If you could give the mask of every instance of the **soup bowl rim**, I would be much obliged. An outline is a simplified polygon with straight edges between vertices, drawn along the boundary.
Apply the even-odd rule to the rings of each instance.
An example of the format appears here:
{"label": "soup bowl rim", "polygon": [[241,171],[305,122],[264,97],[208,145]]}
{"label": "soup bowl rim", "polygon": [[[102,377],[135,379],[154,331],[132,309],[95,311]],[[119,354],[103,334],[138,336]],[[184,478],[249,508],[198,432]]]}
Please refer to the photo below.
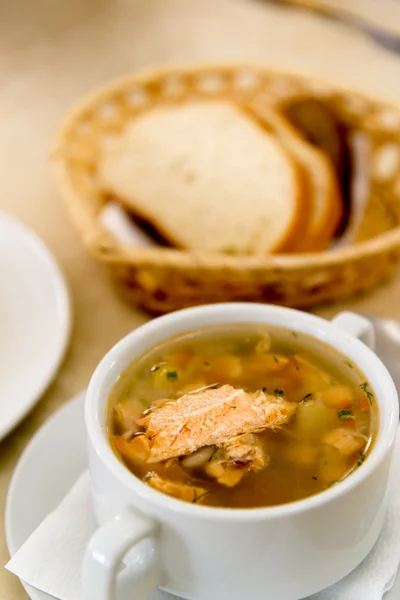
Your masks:
{"label": "soup bowl rim", "polygon": [[[88,438],[95,452],[107,468],[121,483],[155,511],[164,510],[197,519],[238,522],[281,518],[314,510],[343,496],[361,484],[379,468],[394,444],[399,418],[399,406],[397,392],[389,372],[373,351],[356,338],[323,318],[293,309],[271,305],[250,303],[210,304],[181,310],[157,318],[135,329],[121,340],[103,357],[92,376],[86,393],[85,410],[85,419]],[[364,463],[342,481],[331,487],[306,498],[283,504],[258,508],[239,508],[215,507],[184,502],[155,490],[131,473],[116,456],[111,447],[107,436],[106,417],[106,407],[111,390],[119,376],[135,357],[135,347],[142,346],[138,356],[158,343],[175,335],[174,328],[179,327],[179,333],[194,331],[204,319],[209,325],[244,324],[277,325],[316,338],[342,353],[346,359],[350,359],[363,373],[368,369],[367,379],[374,393],[379,414],[378,429],[373,445]],[[154,336],[158,339],[151,343]]]}

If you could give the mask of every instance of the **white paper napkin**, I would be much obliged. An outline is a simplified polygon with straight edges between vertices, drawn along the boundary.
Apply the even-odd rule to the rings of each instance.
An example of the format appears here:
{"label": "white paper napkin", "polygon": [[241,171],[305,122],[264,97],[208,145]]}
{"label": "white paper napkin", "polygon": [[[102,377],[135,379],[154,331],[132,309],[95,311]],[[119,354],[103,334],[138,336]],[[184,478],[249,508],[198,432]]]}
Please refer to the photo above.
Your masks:
{"label": "white paper napkin", "polygon": [[[80,477],[69,492],[55,510],[47,516],[8,563],[5,567],[31,586],[60,600],[83,600],[80,590],[82,560],[86,546],[97,526],[92,505],[89,473],[85,472]],[[148,600],[180,600],[167,593],[156,591]]]}
{"label": "white paper napkin", "polygon": [[[122,206],[115,202],[110,202],[104,206],[98,217],[101,224],[114,239],[117,242],[125,246],[140,247],[158,246],[155,240],[130,218]],[[358,155],[362,153],[360,149],[355,155],[360,163],[355,174],[353,185],[354,199],[354,209],[350,218],[349,226],[341,238],[335,241],[331,245],[332,249],[344,246],[352,242],[358,230],[368,194],[366,188],[365,177],[362,176],[365,165],[362,163],[363,157],[359,158]],[[358,133],[351,142],[357,149],[368,142],[363,134]]]}
{"label": "white paper napkin", "polygon": [[[43,521],[5,567],[30,585],[60,600],[83,600],[80,594],[80,577],[83,554],[88,540],[96,528],[96,524],[91,502],[89,474],[84,473],[58,507]],[[322,592],[313,596],[308,600],[381,600],[385,592],[390,590],[394,582],[400,562],[400,432],[397,438],[390,478],[387,500],[387,515],[382,533],[375,547],[361,565],[342,581]],[[173,596],[158,591],[151,596],[151,600],[173,600]]]}
{"label": "white paper napkin", "polygon": [[155,246],[154,240],[149,236],[138,226],[131,220],[124,209],[117,203],[111,202],[105,205],[98,218],[103,227],[112,235],[115,240],[124,245],[129,246]]}

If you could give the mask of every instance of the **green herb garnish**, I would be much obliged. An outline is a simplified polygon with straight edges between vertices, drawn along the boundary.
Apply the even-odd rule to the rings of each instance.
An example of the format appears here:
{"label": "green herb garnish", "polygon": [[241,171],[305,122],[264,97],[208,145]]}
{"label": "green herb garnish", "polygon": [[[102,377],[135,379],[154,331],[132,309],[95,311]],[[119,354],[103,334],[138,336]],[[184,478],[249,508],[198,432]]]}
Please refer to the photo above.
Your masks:
{"label": "green herb garnish", "polygon": [[349,368],[353,369],[354,368],[351,362],[347,360],[344,360],[344,364],[346,364]]}
{"label": "green herb garnish", "polygon": [[210,462],[214,456],[218,449],[216,446],[213,451],[208,460],[208,462]]}
{"label": "green herb garnish", "polygon": [[312,478],[313,480],[317,481],[317,477],[316,476],[312,476]]}
{"label": "green herb garnish", "polygon": [[197,495],[197,491],[195,487],[194,492],[194,496],[192,502],[192,503],[196,503],[199,501],[211,492],[209,491],[204,492],[203,494]]}
{"label": "green herb garnish", "polygon": [[178,375],[176,371],[167,371],[166,374],[167,379],[172,380],[176,380],[178,379]]}
{"label": "green herb garnish", "polygon": [[302,401],[308,400],[308,399],[312,398],[313,393],[312,395],[312,393],[309,393],[305,395],[302,399]]}
{"label": "green herb garnish", "polygon": [[329,482],[327,486],[329,488],[338,483],[340,481],[338,480],[334,480],[330,482]]}
{"label": "green herb garnish", "polygon": [[297,338],[298,336],[297,332],[293,331],[291,332],[293,337]]}
{"label": "green herb garnish", "polygon": [[354,420],[355,418],[353,415],[352,410],[348,409],[343,409],[339,411],[338,412],[338,418],[343,421]]}
{"label": "green herb garnish", "polygon": [[275,389],[274,392],[275,395],[279,396],[283,396],[284,394],[284,390],[279,389]]}
{"label": "green herb garnish", "polygon": [[139,398],[139,402],[143,405],[147,407],[148,407],[149,404],[147,400],[143,398]]}
{"label": "green herb garnish", "polygon": [[263,387],[262,390],[263,392],[267,392],[267,388],[265,387]]}
{"label": "green herb garnish", "polygon": [[273,358],[276,363],[279,363],[279,359],[274,355],[273,354]]}
{"label": "green herb garnish", "polygon": [[365,394],[367,398],[370,405],[372,405],[372,401],[373,395],[367,388],[368,388],[368,382],[364,382],[359,385],[359,386]]}
{"label": "green herb garnish", "polygon": [[206,366],[210,366],[211,363],[207,361],[204,361],[204,365]]}
{"label": "green herb garnish", "polygon": [[357,465],[359,466],[365,461],[365,457],[366,458],[364,453],[362,452],[360,452],[358,462],[357,460]]}

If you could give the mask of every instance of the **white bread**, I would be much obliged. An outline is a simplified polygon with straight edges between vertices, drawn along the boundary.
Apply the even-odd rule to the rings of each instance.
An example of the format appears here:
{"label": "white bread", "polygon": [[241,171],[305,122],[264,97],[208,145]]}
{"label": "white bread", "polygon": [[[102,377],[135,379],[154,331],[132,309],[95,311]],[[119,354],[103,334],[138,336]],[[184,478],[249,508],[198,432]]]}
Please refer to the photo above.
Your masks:
{"label": "white bread", "polygon": [[195,101],[186,104],[157,107],[135,118],[114,144],[104,148],[99,170],[104,186],[135,214],[145,219],[176,245],[196,250],[242,254],[260,254],[285,250],[301,224],[298,217],[301,203],[301,190],[299,169],[280,143],[270,133],[265,131],[239,108],[230,103],[221,101]]}
{"label": "white bread", "polygon": [[319,150],[300,137],[294,127],[281,115],[269,107],[258,104],[251,107],[251,115],[270,130],[271,126],[278,137],[297,162],[303,169],[306,177],[304,183],[310,196],[311,206],[308,224],[300,237],[294,241],[293,250],[300,251],[322,250],[328,246],[339,223],[342,212],[342,203],[334,170],[330,162],[323,152]]}

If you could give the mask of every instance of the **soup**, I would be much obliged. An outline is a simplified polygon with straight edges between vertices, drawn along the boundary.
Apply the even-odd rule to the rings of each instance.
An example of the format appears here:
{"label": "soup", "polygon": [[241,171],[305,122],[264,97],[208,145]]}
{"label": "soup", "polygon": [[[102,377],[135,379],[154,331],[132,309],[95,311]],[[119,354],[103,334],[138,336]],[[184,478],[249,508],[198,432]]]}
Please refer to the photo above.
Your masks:
{"label": "soup", "polygon": [[263,507],[296,501],[321,492],[343,480],[363,463],[370,450],[377,424],[377,415],[373,391],[364,376],[340,354],[308,336],[279,328],[254,325],[231,325],[207,328],[171,339],[153,348],[130,365],[117,382],[110,397],[108,423],[110,443],[115,453],[133,474],[156,490],[187,502],[218,507],[241,508]]}

